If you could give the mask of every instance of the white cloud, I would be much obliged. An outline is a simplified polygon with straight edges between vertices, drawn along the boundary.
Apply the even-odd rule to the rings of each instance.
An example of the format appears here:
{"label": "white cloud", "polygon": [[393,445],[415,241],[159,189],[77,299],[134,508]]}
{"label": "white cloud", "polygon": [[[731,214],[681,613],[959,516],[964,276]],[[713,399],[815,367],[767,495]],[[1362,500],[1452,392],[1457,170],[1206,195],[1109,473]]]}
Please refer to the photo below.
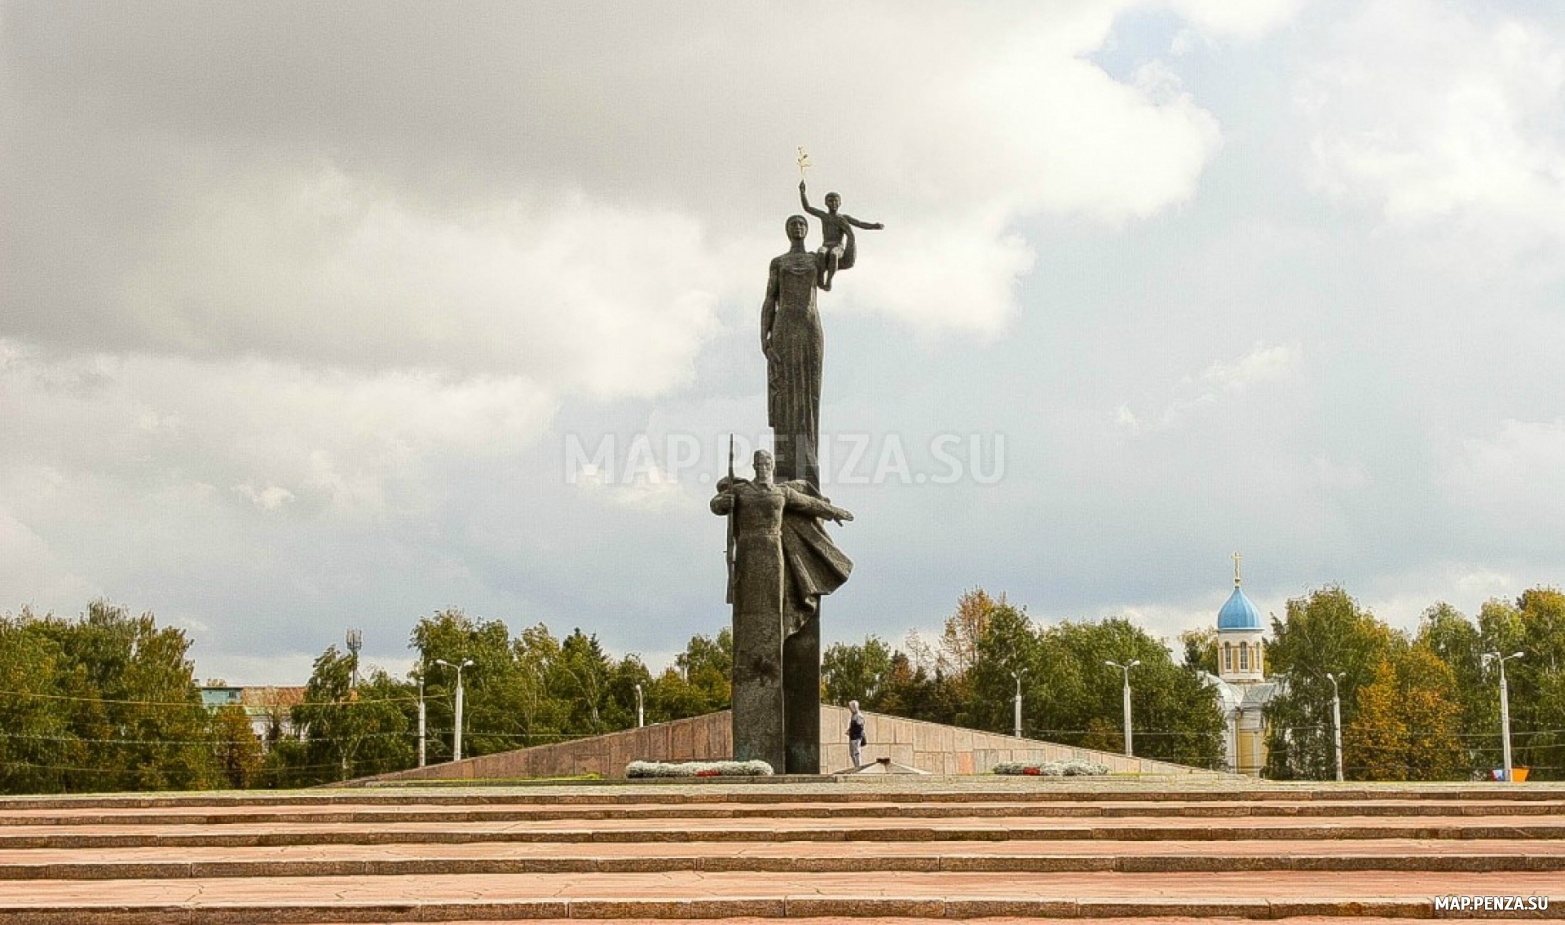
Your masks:
{"label": "white cloud", "polygon": [[1361,604],[1390,625],[1415,633],[1423,613],[1437,603],[1448,603],[1475,621],[1484,602],[1493,599],[1512,599],[1538,580],[1529,580],[1494,565],[1464,561],[1436,561],[1396,573],[1378,576],[1355,594]]}
{"label": "white cloud", "polygon": [[[1092,62],[1124,11],[1162,5],[1188,18],[1188,46],[1209,54],[1282,25],[1297,3],[1076,1],[975,7],[892,3],[766,8],[717,2],[677,18],[632,2],[580,17],[507,2],[387,18],[340,6],[97,8],[92,16],[53,17],[38,7],[6,8],[0,150],[0,589],[78,602],[101,591],[192,628],[247,681],[302,678],[329,622],[348,614],[390,637],[422,607],[480,602],[528,620],[600,613],[604,629],[675,646],[691,628],[648,630],[675,600],[682,616],[702,620],[691,577],[662,568],[646,547],[679,548],[667,518],[704,518],[705,491],[658,462],[592,495],[542,473],[538,441],[561,406],[606,430],[653,398],[680,410],[667,429],[705,436],[762,422],[753,329],[767,261],[783,249],[782,218],[797,209],[793,147],[812,150],[811,194],[840,189],[848,212],[888,227],[861,235],[861,261],[823,301],[834,349],[875,336],[878,321],[830,321],[831,312],[877,313],[928,341],[1012,333],[1029,273],[1064,279],[1081,269],[1025,237],[1049,217],[1091,249],[1117,247],[1138,224],[1191,208],[1224,137],[1218,120],[1164,62],[1137,62],[1122,80]],[[1122,425],[1155,429],[1167,404],[1248,401],[1289,369],[1275,353],[1201,367],[1211,354],[1191,353],[1190,375],[1145,405],[1121,405]],[[992,415],[996,430],[1043,429],[1051,417],[1006,416],[1054,386],[1019,362],[1013,384],[970,398],[961,391],[992,354],[925,344],[926,385]],[[872,362],[845,364],[831,359],[827,399],[908,424],[921,398]],[[744,360],[701,353],[742,324]],[[1042,493],[1022,493],[1005,508],[1036,523]],[[606,554],[633,563],[626,574],[587,583]],[[669,586],[650,602],[637,567]],[[888,563],[916,550],[884,546]]]}
{"label": "white cloud", "polygon": [[41,516],[70,494],[81,504],[84,485],[103,479],[131,493],[175,485],[232,485],[229,495],[263,511],[297,508],[375,515],[387,507],[387,485],[395,485],[393,504],[418,507],[438,489],[422,481],[423,466],[440,458],[513,455],[536,441],[554,412],[551,394],[521,377],[458,377],[414,370],[359,374],[253,360],[231,363],[145,356],[56,358],[7,342],[8,360],[0,369],[0,384],[15,405],[6,417],[0,469],[51,472],[51,497],[18,487],[10,495],[11,504],[35,508]]}
{"label": "white cloud", "polygon": [[1337,195],[1362,197],[1377,204],[1392,222],[1421,223],[1455,216],[1522,225],[1520,231],[1565,236],[1565,43],[1537,25],[1433,0],[1375,0],[1360,5],[1338,33],[1332,56],[1318,63],[1300,88],[1300,102],[1312,130],[1313,178],[1321,188]]}
{"label": "white cloud", "polygon": [[876,265],[874,273],[853,270],[836,289],[845,291],[847,307],[873,307],[906,322],[926,338],[950,331],[988,337],[1003,330],[1016,307],[1015,287],[1034,264],[1034,251],[1020,236],[1001,232],[998,220],[982,222],[988,229],[956,228],[938,221],[920,220],[888,237],[883,248],[877,238],[862,242],[858,250]]}
{"label": "white cloud", "polygon": [[1533,548],[1541,544],[1553,549],[1560,522],[1565,519],[1565,419],[1548,422],[1506,420],[1490,435],[1466,439],[1448,467],[1443,482],[1452,503],[1474,512],[1486,529],[1501,530]]}
{"label": "white cloud", "polygon": [[1178,640],[1179,634],[1188,630],[1215,629],[1217,613],[1229,592],[1224,592],[1221,599],[1213,597],[1213,602],[1190,602],[1183,605],[1146,602],[1139,602],[1101,607],[1094,618],[1099,620],[1123,617],[1141,627],[1153,636],[1162,638],[1173,653],[1176,661],[1183,660],[1183,651]]}
{"label": "white cloud", "polygon": [[1213,362],[1202,374],[1201,378],[1227,391],[1242,392],[1255,384],[1287,378],[1295,372],[1299,365],[1299,350],[1297,346],[1281,345],[1271,346],[1257,345],[1252,351],[1234,363]]}
{"label": "white cloud", "polygon": [[[0,587],[25,589],[23,599],[5,601],[0,610],[35,601],[40,602],[47,611],[49,602],[60,601],[85,602],[101,594],[101,589],[64,559],[51,545],[30,526],[11,513],[6,498],[0,495]],[[25,488],[28,473],[12,473],[8,481],[12,487],[21,482]]]}
{"label": "white cloud", "polygon": [[124,311],[157,348],[207,355],[252,354],[367,367],[412,367],[525,375],[551,386],[606,398],[656,394],[687,378],[695,353],[716,327],[715,305],[722,264],[691,217],[652,210],[607,206],[573,194],[545,204],[501,197],[489,205],[456,211],[422,203],[326,164],[206,188],[165,216],[141,266],[126,282]]}
{"label": "white cloud", "polygon": [[1370,485],[1371,477],[1362,464],[1356,461],[1343,461],[1332,459],[1322,453],[1313,457],[1310,461],[1318,478],[1320,490],[1328,497],[1335,497],[1342,493],[1357,491]]}
{"label": "white cloud", "polygon": [[1275,345],[1257,344],[1251,351],[1233,361],[1214,361],[1198,376],[1185,376],[1171,390],[1172,394],[1159,413],[1138,415],[1128,402],[1121,404],[1114,413],[1115,423],[1132,435],[1147,428],[1150,421],[1156,429],[1165,429],[1178,425],[1198,409],[1215,404],[1223,400],[1235,400],[1255,386],[1284,381],[1294,377],[1300,370],[1301,348],[1297,345]]}
{"label": "white cloud", "polygon": [[[489,8],[493,41],[455,46],[433,10],[419,29],[391,18],[294,9],[297,29],[263,17],[236,31],[215,8],[180,23],[182,33],[211,40],[171,44],[142,10],[137,27],[87,74],[31,51],[47,37],[67,44],[117,32],[112,16],[70,26],[21,16],[9,36],[22,82],[40,94],[12,101],[17,129],[41,142],[17,152],[5,192],[17,224],[40,232],[12,240],[18,301],[43,340],[97,349],[134,348],[378,367],[410,365],[527,375],[546,385],[605,397],[658,395],[688,380],[692,358],[713,331],[719,301],[755,302],[766,258],[781,249],[780,219],[794,208],[789,159],[798,143],[813,147],[815,195],[840,188],[847,212],[888,224],[885,234],[864,233],[862,266],[843,280],[853,304],[895,317],[923,332],[997,333],[1017,308],[1013,287],[1035,260],[1015,225],[1041,213],[1120,225],[1189,201],[1222,136],[1216,119],[1155,63],[1125,84],[1088,61],[1130,2],[1115,1],[970,9],[909,5],[822,5],[783,14],[718,5],[699,18],[647,16],[631,7],[581,23],[520,8]],[[1213,34],[1253,36],[1284,21],[1296,4],[1258,1],[1239,15],[1202,1],[1171,5]],[[451,66],[420,75],[415,93],[384,49],[420,48]],[[100,322],[89,329],[59,312],[61,262],[90,278],[67,283]],[[69,228],[122,242],[91,256],[57,251]],[[210,86],[211,73],[250,73],[267,73],[267,88]],[[87,178],[91,194],[29,180],[58,177],[63,165]],[[70,106],[48,96],[60,84],[73,86]],[[286,70],[267,65],[279,57],[306,63]]]}
{"label": "white cloud", "polygon": [[233,486],[232,490],[247,498],[257,507],[264,510],[275,510],[287,502],[294,500],[295,496],[292,492],[279,486],[272,485],[259,489],[249,483]]}
{"label": "white cloud", "polygon": [[1284,25],[1294,18],[1305,5],[1305,0],[1208,0],[1166,0],[1167,6],[1202,30],[1240,39],[1255,40]]}
{"label": "white cloud", "polygon": [[676,505],[690,502],[690,493],[682,488],[678,479],[670,476],[657,458],[651,444],[643,434],[631,442],[623,461],[624,469],[617,471],[605,471],[592,464],[585,464],[568,480],[587,496],[612,505],[637,511],[655,513],[669,510]]}

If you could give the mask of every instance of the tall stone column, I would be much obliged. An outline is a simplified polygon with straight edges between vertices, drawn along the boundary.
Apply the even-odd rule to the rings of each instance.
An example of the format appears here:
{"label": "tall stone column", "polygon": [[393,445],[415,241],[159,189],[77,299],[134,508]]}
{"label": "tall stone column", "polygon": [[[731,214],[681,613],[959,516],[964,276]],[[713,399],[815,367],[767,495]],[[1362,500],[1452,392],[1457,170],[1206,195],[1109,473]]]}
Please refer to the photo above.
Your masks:
{"label": "tall stone column", "polygon": [[820,615],[816,612],[808,616],[797,631],[786,637],[783,643],[784,689],[784,724],[786,740],[786,769],[789,774],[820,774]]}

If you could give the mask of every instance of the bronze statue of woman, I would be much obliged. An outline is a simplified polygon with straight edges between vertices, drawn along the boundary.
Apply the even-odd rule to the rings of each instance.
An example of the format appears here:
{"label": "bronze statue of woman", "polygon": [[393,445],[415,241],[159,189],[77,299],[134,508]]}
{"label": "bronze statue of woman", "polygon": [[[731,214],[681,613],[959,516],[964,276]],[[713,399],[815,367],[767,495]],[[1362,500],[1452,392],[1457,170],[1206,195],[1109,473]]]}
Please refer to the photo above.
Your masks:
{"label": "bronze statue of woman", "polygon": [[793,215],[784,223],[791,249],[771,261],[761,320],[761,345],[768,362],[768,423],[773,429],[778,481],[802,479],[818,488],[820,484],[817,455],[824,338],[815,295],[824,271],[821,254],[805,249],[808,221],[803,215]]}

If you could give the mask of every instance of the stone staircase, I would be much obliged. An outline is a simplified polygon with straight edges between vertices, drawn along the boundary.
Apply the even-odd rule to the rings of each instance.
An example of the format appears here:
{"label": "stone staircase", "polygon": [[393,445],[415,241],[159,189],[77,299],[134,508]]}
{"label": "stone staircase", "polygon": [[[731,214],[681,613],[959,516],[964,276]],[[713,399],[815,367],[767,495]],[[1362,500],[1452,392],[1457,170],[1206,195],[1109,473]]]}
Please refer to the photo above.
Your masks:
{"label": "stone staircase", "polygon": [[218,794],[0,799],[0,924],[490,922],[543,919],[892,921],[1034,919],[1293,918],[1300,922],[1475,916],[1436,909],[1435,896],[1549,896],[1547,910],[1485,911],[1491,917],[1565,918],[1565,788],[1545,785],[1287,786],[1240,780],[878,777],[807,783],[620,784],[497,788],[397,787],[281,794]]}

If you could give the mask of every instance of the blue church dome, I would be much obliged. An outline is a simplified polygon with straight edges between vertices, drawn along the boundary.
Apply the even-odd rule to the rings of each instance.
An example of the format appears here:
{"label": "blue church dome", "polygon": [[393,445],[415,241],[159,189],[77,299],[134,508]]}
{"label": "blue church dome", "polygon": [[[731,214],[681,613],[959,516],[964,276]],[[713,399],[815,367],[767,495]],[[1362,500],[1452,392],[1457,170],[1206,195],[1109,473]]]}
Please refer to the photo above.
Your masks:
{"label": "blue church dome", "polygon": [[1217,626],[1219,631],[1262,630],[1261,618],[1258,610],[1244,594],[1240,588],[1236,586],[1232,594],[1219,611]]}

